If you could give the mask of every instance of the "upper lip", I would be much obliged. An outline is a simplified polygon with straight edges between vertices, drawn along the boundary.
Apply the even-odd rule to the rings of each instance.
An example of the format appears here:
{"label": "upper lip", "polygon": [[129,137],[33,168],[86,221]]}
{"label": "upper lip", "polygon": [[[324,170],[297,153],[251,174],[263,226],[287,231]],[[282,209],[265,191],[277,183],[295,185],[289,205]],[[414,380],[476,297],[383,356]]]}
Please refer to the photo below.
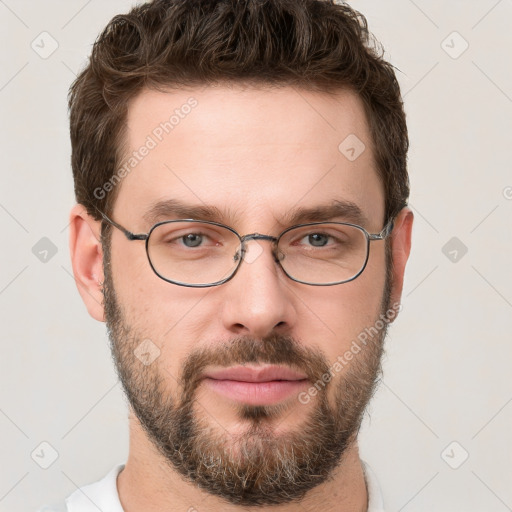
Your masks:
{"label": "upper lip", "polygon": [[240,366],[216,369],[205,372],[204,377],[219,380],[230,380],[255,383],[282,380],[294,381],[306,379],[307,375],[303,373],[284,366],[268,365],[263,366]]}

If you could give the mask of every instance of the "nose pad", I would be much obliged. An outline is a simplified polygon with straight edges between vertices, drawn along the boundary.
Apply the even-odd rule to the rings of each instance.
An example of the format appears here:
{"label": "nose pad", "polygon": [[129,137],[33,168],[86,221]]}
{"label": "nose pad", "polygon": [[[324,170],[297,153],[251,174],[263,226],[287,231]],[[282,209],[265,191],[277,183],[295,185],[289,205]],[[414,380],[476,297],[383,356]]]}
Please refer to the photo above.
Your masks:
{"label": "nose pad", "polygon": [[280,263],[285,259],[286,255],[276,247],[273,252],[275,261],[278,263]]}
{"label": "nose pad", "polygon": [[246,241],[244,241],[236,252],[233,258],[234,263],[241,261],[239,260],[242,260],[246,261],[246,258],[248,251],[246,244]]}
{"label": "nose pad", "polygon": [[251,245],[247,245],[247,241],[244,241],[240,249],[235,253],[234,258],[235,263],[242,259],[247,263],[252,263],[262,254],[264,250],[263,246],[254,239],[250,239],[253,243]]}
{"label": "nose pad", "polygon": [[[254,238],[249,241],[253,241],[253,247],[249,249],[247,245],[247,240],[243,242],[240,248],[233,257],[233,261],[236,263],[241,259],[248,263],[252,263],[263,253],[264,249],[262,245]],[[279,264],[285,257],[285,255],[281,250],[280,252],[274,243],[272,249],[272,254],[275,262]]]}

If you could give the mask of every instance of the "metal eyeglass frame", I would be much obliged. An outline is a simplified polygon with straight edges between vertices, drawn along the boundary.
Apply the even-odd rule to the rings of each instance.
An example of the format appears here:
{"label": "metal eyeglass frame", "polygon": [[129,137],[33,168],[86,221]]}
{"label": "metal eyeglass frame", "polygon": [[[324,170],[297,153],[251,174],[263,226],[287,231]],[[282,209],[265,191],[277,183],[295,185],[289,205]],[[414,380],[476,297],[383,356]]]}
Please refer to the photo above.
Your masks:
{"label": "metal eyeglass frame", "polygon": [[[245,247],[245,243],[250,240],[267,240],[272,242],[276,248],[282,236],[289,231],[296,228],[307,226],[312,226],[326,224],[334,224],[351,226],[357,228],[363,232],[367,240],[366,255],[364,263],[359,271],[354,276],[349,279],[337,282],[327,283],[311,283],[297,279],[290,275],[283,267],[274,249],[273,252],[274,258],[286,276],[296,282],[312,286],[330,286],[342,284],[352,281],[362,274],[367,265],[370,252],[370,241],[385,240],[392,232],[394,225],[394,218],[389,220],[380,233],[370,233],[363,227],[355,224],[344,222],[315,222],[296,225],[289,227],[280,233],[278,237],[256,233],[249,234],[242,236],[232,228],[226,225],[212,221],[207,221],[196,219],[181,219],[161,221],[152,226],[148,233],[136,234],[130,231],[111,219],[104,213],[100,212],[104,220],[111,225],[123,232],[126,237],[129,241],[138,240],[144,240],[147,258],[153,271],[158,277],[167,282],[181,286],[199,288],[218,286],[232,279],[240,267],[246,251]],[[240,241],[241,253],[238,263],[230,275],[222,280],[213,283],[203,284],[192,284],[174,281],[163,276],[156,270],[149,255],[148,242],[151,234],[158,226],[175,222],[192,222],[212,225],[228,229],[237,236]]]}

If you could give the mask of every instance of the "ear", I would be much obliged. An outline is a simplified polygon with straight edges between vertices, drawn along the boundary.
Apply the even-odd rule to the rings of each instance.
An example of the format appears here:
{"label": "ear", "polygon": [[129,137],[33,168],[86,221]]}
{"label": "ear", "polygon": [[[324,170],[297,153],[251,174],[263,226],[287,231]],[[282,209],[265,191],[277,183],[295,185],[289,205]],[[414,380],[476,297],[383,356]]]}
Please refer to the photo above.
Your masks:
{"label": "ear", "polygon": [[103,255],[100,231],[101,223],[89,215],[83,205],[77,204],[72,209],[70,215],[70,232],[69,245],[74,276],[77,287],[90,315],[98,321],[104,321],[104,315],[102,285],[104,280],[103,269]]}
{"label": "ear", "polygon": [[393,263],[391,271],[391,305],[399,304],[402,296],[404,274],[407,261],[409,257],[411,247],[412,229],[414,216],[411,208],[405,207],[400,212],[396,218],[394,223],[394,227],[391,237],[391,243],[392,259]]}

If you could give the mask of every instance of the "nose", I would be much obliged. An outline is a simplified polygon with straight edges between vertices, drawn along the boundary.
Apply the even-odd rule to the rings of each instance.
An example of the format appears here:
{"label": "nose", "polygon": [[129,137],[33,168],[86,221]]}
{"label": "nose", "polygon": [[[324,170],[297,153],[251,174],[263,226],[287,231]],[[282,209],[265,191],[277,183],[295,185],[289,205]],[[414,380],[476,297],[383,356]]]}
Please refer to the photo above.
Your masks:
{"label": "nose", "polygon": [[275,259],[272,249],[272,244],[266,239],[255,240],[251,239],[244,243],[246,251],[242,262],[235,276],[229,281],[223,285],[224,300],[222,314],[222,319],[224,327],[231,332],[238,335],[250,335],[254,337],[261,338],[269,335],[277,330],[284,333],[290,330],[295,324],[297,317],[295,302],[295,296],[291,289],[292,282],[288,283],[288,279],[284,274]]}

